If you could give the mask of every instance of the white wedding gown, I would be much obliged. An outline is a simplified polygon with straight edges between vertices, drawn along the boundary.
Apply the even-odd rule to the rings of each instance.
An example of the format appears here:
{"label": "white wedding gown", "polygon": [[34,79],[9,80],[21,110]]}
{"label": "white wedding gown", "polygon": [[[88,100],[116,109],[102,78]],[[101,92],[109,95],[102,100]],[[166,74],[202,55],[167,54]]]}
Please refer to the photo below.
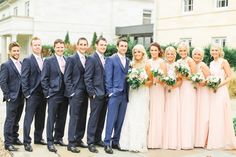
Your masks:
{"label": "white wedding gown", "polygon": [[137,89],[130,89],[129,96],[129,100],[123,126],[122,128],[120,140],[120,145],[122,149],[132,151],[139,152],[143,152],[147,151],[147,138],[149,119],[149,88],[143,85]]}

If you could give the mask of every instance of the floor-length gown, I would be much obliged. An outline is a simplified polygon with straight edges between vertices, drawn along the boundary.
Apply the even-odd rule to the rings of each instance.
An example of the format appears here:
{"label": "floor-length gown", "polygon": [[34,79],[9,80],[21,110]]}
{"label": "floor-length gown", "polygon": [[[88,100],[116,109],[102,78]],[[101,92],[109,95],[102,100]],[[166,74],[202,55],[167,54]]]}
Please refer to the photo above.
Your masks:
{"label": "floor-length gown", "polygon": [[[195,147],[205,147],[207,142],[209,126],[209,114],[210,98],[209,87],[208,89],[205,85],[204,87],[197,87],[197,96],[196,115],[196,122],[195,131],[196,129],[195,136]],[[201,66],[205,63],[201,62],[196,65],[197,69],[197,73],[198,73],[204,77],[204,75],[202,71],[202,67]]]}
{"label": "floor-length gown", "polygon": [[[139,89],[134,89],[130,88],[129,95],[129,101],[128,103],[125,117],[124,122],[121,133],[120,141],[120,145],[122,149],[131,151],[146,152],[147,150],[147,136],[149,117],[149,87],[143,85],[138,88]],[[145,67],[140,67],[143,68],[145,71]]]}
{"label": "floor-length gown", "polygon": [[[164,112],[165,90],[163,86],[158,83],[154,84],[150,87],[150,117],[148,135],[148,148],[162,148],[163,146],[163,124]],[[152,68],[155,69],[160,69],[160,63],[165,61],[162,60],[164,59],[159,58],[158,60],[154,60],[150,59],[149,62]]]}
{"label": "floor-length gown", "polygon": [[[216,92],[210,91],[210,112],[209,127],[209,131],[207,147],[209,149],[236,149],[236,139],[234,133],[230,103],[230,99],[227,87],[227,85],[225,85],[219,88],[218,88]],[[210,64],[210,70],[212,75],[215,76],[220,77],[222,81],[223,80],[225,79],[225,72],[223,68],[222,67],[223,60],[224,59],[220,58],[216,61],[212,61]]]}
{"label": "floor-length gown", "polygon": [[[177,87],[175,88],[170,90],[166,89],[165,92],[165,114],[164,118],[165,124],[164,122],[163,141],[163,148],[166,149],[180,149],[180,104],[179,87]],[[167,63],[167,75],[173,77],[171,78],[176,78],[175,69],[175,62],[173,63]]]}
{"label": "floor-length gown", "polygon": [[[195,118],[196,98],[196,91],[191,81],[189,80],[183,79],[182,84],[180,88],[180,106],[181,110],[180,117],[180,132],[181,148],[184,149],[193,149],[194,144],[195,126]],[[188,64],[189,57],[185,58],[187,59],[181,59],[176,62],[180,62],[190,68]]]}

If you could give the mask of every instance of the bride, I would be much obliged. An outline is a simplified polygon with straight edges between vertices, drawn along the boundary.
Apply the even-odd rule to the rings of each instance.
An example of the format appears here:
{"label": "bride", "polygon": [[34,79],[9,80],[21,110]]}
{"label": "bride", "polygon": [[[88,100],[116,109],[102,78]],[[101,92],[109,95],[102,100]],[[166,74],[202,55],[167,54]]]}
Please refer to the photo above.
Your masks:
{"label": "bride", "polygon": [[[145,83],[136,89],[134,89],[130,88],[129,97],[129,102],[127,106],[127,109],[121,133],[120,143],[121,149],[126,150],[138,152],[143,152],[147,151],[147,135],[149,120],[149,87],[152,83],[151,79],[149,79]],[[147,73],[148,77],[149,78],[151,78],[151,68],[147,61],[147,55],[145,50],[143,46],[141,45],[136,45],[132,50],[133,60],[131,64],[131,68],[140,69],[138,70],[143,70]]]}

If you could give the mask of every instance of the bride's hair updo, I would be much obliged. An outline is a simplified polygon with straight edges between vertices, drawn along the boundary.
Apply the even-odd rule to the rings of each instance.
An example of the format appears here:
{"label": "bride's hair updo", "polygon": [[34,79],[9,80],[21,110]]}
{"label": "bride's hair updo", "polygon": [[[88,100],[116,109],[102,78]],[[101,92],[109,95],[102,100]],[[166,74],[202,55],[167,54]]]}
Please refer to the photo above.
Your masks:
{"label": "bride's hair updo", "polygon": [[143,45],[139,44],[138,44],[134,46],[132,50],[132,54],[133,58],[132,57],[133,62],[136,62],[134,55],[135,50],[141,51],[143,54],[142,62],[144,62],[144,64],[147,60],[148,59],[146,51]]}

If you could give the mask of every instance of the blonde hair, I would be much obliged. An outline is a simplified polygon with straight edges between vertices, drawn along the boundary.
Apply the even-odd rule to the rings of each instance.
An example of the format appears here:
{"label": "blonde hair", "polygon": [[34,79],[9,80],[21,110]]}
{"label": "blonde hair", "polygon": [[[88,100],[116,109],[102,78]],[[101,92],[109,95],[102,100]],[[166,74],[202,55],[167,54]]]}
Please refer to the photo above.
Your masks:
{"label": "blonde hair", "polygon": [[172,52],[176,55],[174,56],[178,55],[176,53],[176,49],[172,46],[168,46],[165,50],[165,57],[167,53],[167,52],[171,51]]}
{"label": "blonde hair", "polygon": [[224,56],[224,52],[222,46],[221,46],[218,44],[212,44],[210,48],[210,55],[211,53],[212,48],[217,48],[218,49],[220,53],[219,55],[222,59]]}
{"label": "blonde hair", "polygon": [[179,52],[180,47],[185,47],[187,50],[188,55],[189,53],[189,49],[190,51],[189,44],[185,42],[180,42],[177,49],[178,54]]}
{"label": "blonde hair", "polygon": [[147,55],[146,51],[143,45],[139,44],[138,44],[134,46],[132,50],[132,54],[133,58],[132,59],[135,63],[136,61],[134,55],[135,50],[138,50],[142,52],[143,53],[143,57],[142,62],[146,62],[148,58]]}
{"label": "blonde hair", "polygon": [[192,58],[194,54],[198,52],[200,52],[200,53],[202,57],[202,61],[204,57],[204,53],[205,53],[203,49],[198,47],[197,47],[193,49],[192,54]]}

